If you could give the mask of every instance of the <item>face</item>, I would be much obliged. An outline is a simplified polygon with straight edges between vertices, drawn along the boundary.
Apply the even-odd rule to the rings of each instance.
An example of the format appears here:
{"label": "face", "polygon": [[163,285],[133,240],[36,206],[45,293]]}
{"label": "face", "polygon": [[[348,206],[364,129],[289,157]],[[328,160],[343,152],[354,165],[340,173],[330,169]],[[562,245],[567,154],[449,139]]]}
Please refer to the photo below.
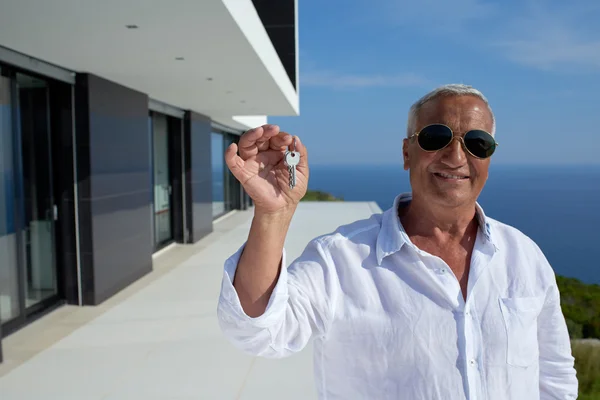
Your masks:
{"label": "face", "polygon": [[[404,164],[404,169],[409,171],[413,196],[425,199],[432,204],[442,207],[457,207],[469,205],[474,205],[487,179],[490,159],[477,159],[464,151],[461,140],[455,139],[445,148],[436,152],[425,152],[419,146],[415,138],[404,140],[403,146]],[[481,129],[491,133],[493,124],[491,115],[485,103],[476,96],[446,96],[430,101],[423,106],[418,116],[415,127],[417,132],[427,125],[434,123],[441,123],[451,128],[455,136],[462,136],[470,130]]]}

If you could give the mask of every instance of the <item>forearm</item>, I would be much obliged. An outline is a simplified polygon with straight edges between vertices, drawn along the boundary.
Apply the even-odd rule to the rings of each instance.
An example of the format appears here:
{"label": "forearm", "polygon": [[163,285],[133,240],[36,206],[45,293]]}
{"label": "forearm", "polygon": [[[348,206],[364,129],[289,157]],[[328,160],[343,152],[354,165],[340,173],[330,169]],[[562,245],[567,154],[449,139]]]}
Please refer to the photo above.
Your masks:
{"label": "forearm", "polygon": [[237,268],[233,283],[243,309],[246,314],[251,317],[258,317],[264,313],[280,273],[282,253],[286,237],[295,209],[296,208],[273,214],[256,211],[252,222],[249,235]]}

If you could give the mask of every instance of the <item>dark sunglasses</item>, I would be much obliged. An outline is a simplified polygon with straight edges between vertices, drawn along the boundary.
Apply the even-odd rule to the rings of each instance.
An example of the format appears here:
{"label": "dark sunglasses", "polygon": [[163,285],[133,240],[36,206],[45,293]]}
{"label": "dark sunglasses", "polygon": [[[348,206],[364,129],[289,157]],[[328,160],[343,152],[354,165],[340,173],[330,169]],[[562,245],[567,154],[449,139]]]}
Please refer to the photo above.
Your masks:
{"label": "dark sunglasses", "polygon": [[[425,127],[420,131],[410,136],[409,139],[416,137],[419,145],[421,149],[428,152],[432,152],[442,150],[452,142],[455,137],[452,131],[448,126],[441,124],[432,124]],[[464,149],[475,158],[484,159],[490,157],[495,151],[498,144],[492,135],[485,131],[481,130],[472,130],[465,133],[464,137],[456,136],[457,139],[461,141]]]}

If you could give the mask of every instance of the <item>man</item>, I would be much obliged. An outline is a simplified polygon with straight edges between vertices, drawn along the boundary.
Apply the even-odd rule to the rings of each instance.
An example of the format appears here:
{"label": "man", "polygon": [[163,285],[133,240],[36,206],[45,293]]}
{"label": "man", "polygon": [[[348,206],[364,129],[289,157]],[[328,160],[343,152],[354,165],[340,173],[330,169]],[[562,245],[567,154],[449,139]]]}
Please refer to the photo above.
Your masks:
{"label": "man", "polygon": [[294,189],[288,187],[288,172],[281,158],[293,138],[270,124],[246,132],[225,154],[227,165],[255,202],[254,217],[247,242],[226,262],[218,313],[222,330],[235,345],[254,356],[283,357],[301,351],[309,340],[314,338],[317,391],[321,399],[480,399],[497,400],[576,399],[578,386],[569,339],[553,270],[537,245],[518,230],[486,216],[476,201],[488,177],[489,160],[495,149],[495,118],[486,98],[477,90],[465,85],[447,85],[431,92],[414,104],[409,113],[407,138],[403,142],[404,169],[410,172],[411,193],[399,195],[389,211],[338,228],[335,232],[312,240],[301,256],[287,268],[283,245],[294,211],[306,191],[309,174],[307,150],[297,138],[296,146],[301,155]]}

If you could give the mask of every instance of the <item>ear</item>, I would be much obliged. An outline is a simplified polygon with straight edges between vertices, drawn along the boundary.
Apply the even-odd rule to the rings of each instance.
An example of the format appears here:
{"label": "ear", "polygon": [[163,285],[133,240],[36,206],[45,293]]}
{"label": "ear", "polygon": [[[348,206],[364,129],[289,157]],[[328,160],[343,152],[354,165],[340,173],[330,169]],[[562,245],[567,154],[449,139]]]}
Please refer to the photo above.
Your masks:
{"label": "ear", "polygon": [[408,170],[409,168],[409,141],[406,137],[404,140],[403,138],[403,152],[402,150],[403,156],[403,164],[404,170]]}

